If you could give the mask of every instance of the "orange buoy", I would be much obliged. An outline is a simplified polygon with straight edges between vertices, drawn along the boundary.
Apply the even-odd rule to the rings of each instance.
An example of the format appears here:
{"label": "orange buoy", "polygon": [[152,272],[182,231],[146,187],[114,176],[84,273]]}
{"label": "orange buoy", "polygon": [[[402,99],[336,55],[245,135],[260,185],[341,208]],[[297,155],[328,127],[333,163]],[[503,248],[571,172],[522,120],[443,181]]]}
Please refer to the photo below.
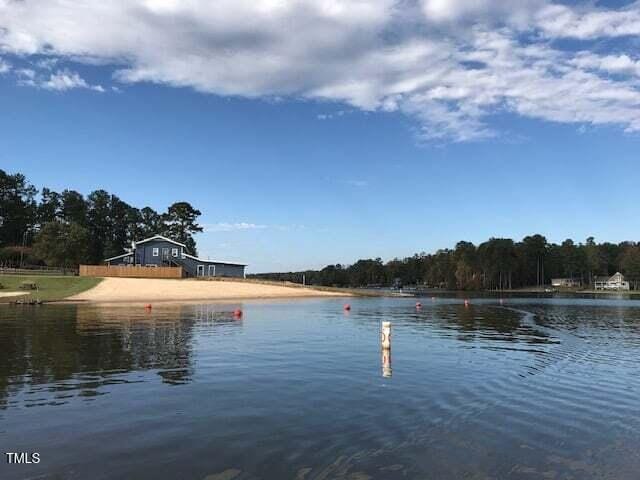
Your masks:
{"label": "orange buoy", "polygon": [[150,304],[146,304],[144,308],[148,310],[151,310],[152,309],[152,305]]}
{"label": "orange buoy", "polygon": [[351,305],[349,304],[345,304],[343,308],[346,311],[350,311],[351,309]]}
{"label": "orange buoy", "polygon": [[235,309],[233,313],[234,317],[238,318],[241,317],[242,317],[243,313],[241,309]]}

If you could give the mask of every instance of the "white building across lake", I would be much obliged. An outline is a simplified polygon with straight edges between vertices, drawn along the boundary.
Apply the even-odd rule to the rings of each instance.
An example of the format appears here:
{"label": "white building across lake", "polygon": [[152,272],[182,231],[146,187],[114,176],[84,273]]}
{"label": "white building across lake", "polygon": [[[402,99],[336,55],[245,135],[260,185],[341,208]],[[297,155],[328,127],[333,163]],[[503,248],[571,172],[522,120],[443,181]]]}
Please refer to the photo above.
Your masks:
{"label": "white building across lake", "polygon": [[626,281],[624,275],[618,272],[611,277],[605,276],[599,276],[595,278],[594,286],[595,290],[630,290],[630,286],[628,281]]}

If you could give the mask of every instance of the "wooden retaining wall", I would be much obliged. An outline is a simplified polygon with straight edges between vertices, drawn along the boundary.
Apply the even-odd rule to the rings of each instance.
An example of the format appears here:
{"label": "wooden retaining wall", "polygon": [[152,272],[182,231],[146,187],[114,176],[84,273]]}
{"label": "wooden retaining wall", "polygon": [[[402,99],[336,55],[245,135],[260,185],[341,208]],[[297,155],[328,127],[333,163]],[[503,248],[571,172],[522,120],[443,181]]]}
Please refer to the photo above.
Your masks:
{"label": "wooden retaining wall", "polygon": [[133,266],[112,266],[90,265],[80,265],[79,272],[79,276],[104,277],[118,277],[141,278],[170,278],[174,279],[183,277],[183,267],[155,267]]}

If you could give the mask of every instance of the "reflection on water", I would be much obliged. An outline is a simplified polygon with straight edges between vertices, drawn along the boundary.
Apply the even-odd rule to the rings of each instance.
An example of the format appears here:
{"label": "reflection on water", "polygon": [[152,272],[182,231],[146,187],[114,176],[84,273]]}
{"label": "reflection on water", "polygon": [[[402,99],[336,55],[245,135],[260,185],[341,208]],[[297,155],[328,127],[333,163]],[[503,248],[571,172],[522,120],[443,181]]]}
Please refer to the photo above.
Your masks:
{"label": "reflection on water", "polygon": [[4,307],[0,321],[0,409],[12,405],[32,406],[46,404],[60,404],[74,396],[92,397],[108,393],[106,386],[122,383],[138,383],[144,381],[128,374],[135,371],[153,370],[166,384],[177,385],[189,382],[193,373],[192,356],[194,324],[206,329],[226,325],[228,332],[238,331],[242,325],[241,319],[237,319],[219,307],[203,305],[194,306],[168,305],[154,311],[119,307],[103,308],[84,306],[62,305],[42,307]]}
{"label": "reflection on water", "polygon": [[[231,315],[236,305],[162,305],[149,312],[141,308],[52,305],[37,307],[0,306],[0,435],[7,450],[41,452],[39,465],[18,466],[0,465],[0,478],[189,478],[214,480],[251,479],[540,478],[591,478],[636,479],[640,470],[639,359],[640,349],[640,302],[624,300],[476,299],[466,308],[458,298],[424,302],[420,310],[411,299],[355,299],[347,316],[339,299],[244,304],[242,320]],[[390,352],[380,349],[380,322],[393,323],[393,370]]]}

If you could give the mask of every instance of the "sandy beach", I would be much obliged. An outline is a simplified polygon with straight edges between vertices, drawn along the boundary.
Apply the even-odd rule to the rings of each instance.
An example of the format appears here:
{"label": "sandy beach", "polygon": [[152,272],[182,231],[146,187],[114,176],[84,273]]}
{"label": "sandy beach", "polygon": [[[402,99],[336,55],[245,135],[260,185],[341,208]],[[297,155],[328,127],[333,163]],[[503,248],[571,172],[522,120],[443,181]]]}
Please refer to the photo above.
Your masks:
{"label": "sandy beach", "polygon": [[329,292],[307,288],[274,285],[241,281],[213,281],[157,279],[119,278],[105,278],[101,283],[91,289],[68,298],[71,301],[84,301],[105,303],[122,302],[149,302],[210,301],[244,299],[265,299],[311,297],[332,296],[349,296],[338,292]]}
{"label": "sandy beach", "polygon": [[0,292],[0,298],[7,297],[12,297],[29,295],[30,292]]}

